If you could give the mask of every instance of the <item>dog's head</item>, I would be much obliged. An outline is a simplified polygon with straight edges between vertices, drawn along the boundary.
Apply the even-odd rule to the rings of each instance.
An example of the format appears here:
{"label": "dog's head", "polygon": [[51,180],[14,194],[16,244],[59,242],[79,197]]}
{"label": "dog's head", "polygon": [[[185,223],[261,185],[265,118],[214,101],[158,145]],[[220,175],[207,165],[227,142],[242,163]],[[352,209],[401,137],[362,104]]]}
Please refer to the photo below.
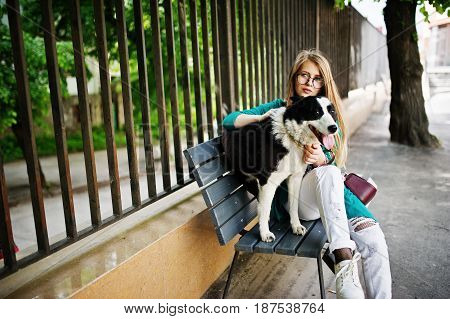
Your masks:
{"label": "dog's head", "polygon": [[337,114],[333,105],[326,97],[320,96],[314,96],[300,97],[296,96],[291,98],[292,104],[286,111],[283,116],[283,120],[288,131],[292,135],[299,141],[303,141],[306,144],[312,142],[308,140],[308,136],[315,136],[325,147],[330,148],[333,146],[334,140],[332,137],[337,131]]}

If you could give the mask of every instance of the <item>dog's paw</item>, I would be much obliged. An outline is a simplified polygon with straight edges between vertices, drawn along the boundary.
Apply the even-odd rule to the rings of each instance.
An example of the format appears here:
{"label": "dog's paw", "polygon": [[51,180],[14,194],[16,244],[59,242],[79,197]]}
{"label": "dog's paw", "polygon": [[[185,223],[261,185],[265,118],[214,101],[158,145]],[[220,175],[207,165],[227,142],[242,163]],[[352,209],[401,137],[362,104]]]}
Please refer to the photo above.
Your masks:
{"label": "dog's paw", "polygon": [[266,232],[262,232],[260,233],[261,239],[262,241],[267,242],[272,242],[274,241],[276,237],[275,236],[272,232],[268,231]]}
{"label": "dog's paw", "polygon": [[292,227],[293,233],[297,235],[304,235],[306,233],[306,229],[303,225],[299,224],[295,224],[297,225],[291,225]]}

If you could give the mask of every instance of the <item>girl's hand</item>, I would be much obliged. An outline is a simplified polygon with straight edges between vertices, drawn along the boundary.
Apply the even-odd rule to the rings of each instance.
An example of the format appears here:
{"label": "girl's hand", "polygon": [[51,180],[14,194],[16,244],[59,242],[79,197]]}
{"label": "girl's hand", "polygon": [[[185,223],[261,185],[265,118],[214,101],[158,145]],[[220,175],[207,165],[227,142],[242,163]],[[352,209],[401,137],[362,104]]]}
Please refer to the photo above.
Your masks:
{"label": "girl's hand", "polygon": [[257,121],[261,122],[271,116],[276,110],[275,108],[269,110],[265,113],[264,114],[259,116],[259,120]]}
{"label": "girl's hand", "polygon": [[324,164],[327,162],[327,158],[323,152],[321,147],[319,143],[314,143],[316,144],[306,145],[304,151],[303,159],[306,164],[312,164],[315,166],[319,166]]}

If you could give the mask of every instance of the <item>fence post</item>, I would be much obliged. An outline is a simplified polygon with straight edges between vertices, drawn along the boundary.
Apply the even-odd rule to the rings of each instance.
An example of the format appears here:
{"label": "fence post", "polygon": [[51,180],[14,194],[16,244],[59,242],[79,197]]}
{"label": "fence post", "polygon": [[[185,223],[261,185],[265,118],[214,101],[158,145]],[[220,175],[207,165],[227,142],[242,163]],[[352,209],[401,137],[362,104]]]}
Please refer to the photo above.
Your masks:
{"label": "fence post", "polygon": [[231,5],[230,0],[217,1],[218,9],[218,22],[219,39],[221,72],[222,104],[225,104],[230,112],[235,110],[234,82],[233,73],[233,60],[232,43],[231,20]]}
{"label": "fence post", "polygon": [[316,49],[320,50],[319,42],[320,42],[320,5],[320,1],[316,1],[316,40],[315,38]]}

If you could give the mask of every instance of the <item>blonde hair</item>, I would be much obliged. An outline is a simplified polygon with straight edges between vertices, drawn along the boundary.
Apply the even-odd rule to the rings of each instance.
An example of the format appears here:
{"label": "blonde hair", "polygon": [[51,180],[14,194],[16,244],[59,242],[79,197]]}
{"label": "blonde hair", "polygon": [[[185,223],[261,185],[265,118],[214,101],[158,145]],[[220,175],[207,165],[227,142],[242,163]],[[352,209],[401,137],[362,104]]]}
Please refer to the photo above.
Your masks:
{"label": "blonde hair", "polygon": [[329,63],[323,54],[319,50],[313,49],[309,49],[307,50],[303,50],[299,52],[291,69],[288,80],[286,95],[287,107],[289,107],[291,102],[289,97],[296,95],[295,89],[296,81],[296,75],[305,61],[310,61],[316,64],[324,81],[324,85],[319,93],[319,94],[328,98],[335,107],[340,131],[342,135],[338,134],[334,136],[336,142],[333,150],[336,156],[336,163],[338,167],[344,167],[347,157],[347,134],[345,124],[342,115],[342,101],[339,94],[338,89],[334,81]]}

